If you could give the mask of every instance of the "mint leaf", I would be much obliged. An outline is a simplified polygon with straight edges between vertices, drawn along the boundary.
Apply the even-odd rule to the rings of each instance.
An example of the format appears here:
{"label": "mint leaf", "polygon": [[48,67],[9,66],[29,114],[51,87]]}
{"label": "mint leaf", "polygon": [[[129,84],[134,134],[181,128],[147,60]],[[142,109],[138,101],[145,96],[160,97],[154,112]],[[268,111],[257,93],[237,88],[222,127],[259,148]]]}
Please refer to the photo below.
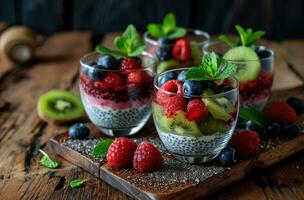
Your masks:
{"label": "mint leaf", "polygon": [[220,61],[218,71],[216,75],[215,79],[223,79],[228,78],[232,76],[236,73],[237,69],[237,66],[235,64],[231,63],[230,63],[227,61],[223,59],[219,59],[222,61]]}
{"label": "mint leaf", "polygon": [[269,121],[266,116],[265,113],[256,109],[250,108],[240,108],[239,115],[239,117],[246,121],[250,121],[256,125],[261,128],[266,128],[269,123]]}
{"label": "mint leaf", "polygon": [[186,29],[179,27],[177,27],[169,33],[167,37],[170,39],[174,39],[179,38],[185,36],[187,32]]}
{"label": "mint leaf", "polygon": [[176,22],[175,15],[172,13],[168,13],[164,18],[163,20],[162,29],[165,35],[169,35],[167,34],[172,30],[174,30],[176,26]]}
{"label": "mint leaf", "polygon": [[224,42],[231,47],[236,47],[237,45],[236,41],[230,40],[228,37],[228,36],[221,34],[223,35],[221,35],[217,38],[220,38],[218,39]]}
{"label": "mint leaf", "polygon": [[43,154],[43,157],[40,159],[39,164],[45,167],[50,169],[54,169],[58,167],[60,164],[59,162],[54,159],[53,159],[47,155],[47,153],[40,149],[39,151]]}
{"label": "mint leaf", "polygon": [[99,46],[96,46],[95,50],[98,52],[103,54],[107,54],[119,56],[127,56],[126,54],[120,51],[116,50],[112,50],[107,48],[102,45],[97,45]]}
{"label": "mint leaf", "polygon": [[157,38],[164,37],[165,34],[163,32],[162,25],[156,24],[148,24],[147,27],[148,31],[152,36]]}
{"label": "mint leaf", "polygon": [[76,188],[81,186],[85,184],[84,183],[87,181],[85,180],[79,179],[75,179],[73,180],[69,183],[69,184],[71,188]]}
{"label": "mint leaf", "polygon": [[196,68],[195,66],[193,67],[187,71],[186,76],[186,80],[198,80],[196,81],[205,80],[209,80],[210,78],[208,76],[208,70],[207,72],[206,68],[202,68],[201,66],[197,66]]}
{"label": "mint leaf", "polygon": [[241,44],[244,46],[246,46],[247,34],[246,32],[241,26],[237,25],[235,27],[239,34],[240,40],[241,40]]}
{"label": "mint leaf", "polygon": [[107,152],[109,148],[113,141],[112,139],[105,139],[101,140],[101,141],[97,143],[92,152],[92,156],[96,158],[102,157],[106,157]]}

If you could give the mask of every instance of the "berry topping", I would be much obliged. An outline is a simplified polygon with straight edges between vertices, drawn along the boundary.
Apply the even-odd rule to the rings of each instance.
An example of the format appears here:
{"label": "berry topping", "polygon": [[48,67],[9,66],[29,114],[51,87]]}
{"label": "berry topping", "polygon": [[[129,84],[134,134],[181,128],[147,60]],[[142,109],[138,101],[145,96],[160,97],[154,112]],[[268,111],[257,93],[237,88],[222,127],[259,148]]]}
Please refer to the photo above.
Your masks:
{"label": "berry topping", "polygon": [[280,124],[276,123],[277,122],[273,122],[269,124],[266,128],[266,132],[267,136],[271,137],[274,136],[279,136],[281,132],[281,129]]}
{"label": "berry topping", "polygon": [[169,71],[171,72],[167,72],[160,77],[159,81],[159,85],[161,86],[165,83],[170,80],[172,80],[176,79],[177,75],[178,74],[174,71]]}
{"label": "berry topping", "polygon": [[288,105],[287,103],[283,102],[276,102],[267,109],[265,110],[266,114],[270,120],[276,122],[280,123],[289,122],[295,122],[297,118],[297,116],[295,110]]}
{"label": "berry topping", "polygon": [[105,55],[101,57],[100,57],[98,61],[98,65],[102,66],[103,69],[113,70],[118,69],[119,65],[119,61],[114,57],[110,55]]}
{"label": "berry topping", "polygon": [[180,110],[182,111],[186,111],[186,100],[180,95],[175,95],[177,96],[170,97],[170,98],[167,102],[164,107],[165,111],[165,115],[170,118],[170,117],[174,117],[176,113],[176,111]]}
{"label": "berry topping", "polygon": [[134,154],[133,162],[133,166],[136,170],[145,171],[154,171],[159,169],[163,166],[164,160],[160,152],[159,151],[152,143],[148,142],[143,142],[139,144]]}
{"label": "berry topping", "polygon": [[178,80],[184,83],[186,79],[186,75],[187,71],[182,71],[178,74],[177,79]]}
{"label": "berry topping", "polygon": [[224,166],[229,166],[235,163],[236,161],[236,154],[235,156],[236,152],[235,149],[234,149],[231,147],[228,147],[224,148],[221,152],[218,157],[219,159],[220,164]]}
{"label": "berry topping", "polygon": [[203,91],[203,87],[201,81],[192,81],[188,80],[184,82],[182,90],[184,95],[187,96],[197,95],[201,95]]}
{"label": "berry topping", "polygon": [[152,77],[150,75],[143,71],[135,71],[137,72],[132,72],[128,74],[127,81],[128,84],[146,84],[144,83],[148,84],[152,83]]}
{"label": "berry topping", "polygon": [[69,137],[72,139],[84,139],[88,137],[90,133],[90,129],[84,124],[82,123],[78,123],[73,125],[69,128],[68,133]]}
{"label": "berry topping", "polygon": [[168,81],[160,87],[164,90],[169,92],[181,94],[182,92],[182,83],[180,81],[176,80],[170,80]]}
{"label": "berry topping", "polygon": [[156,53],[156,54],[160,61],[165,61],[170,59],[171,57],[171,47],[169,46],[161,46],[157,48]]}
{"label": "berry topping", "polygon": [[304,101],[298,98],[294,97],[290,97],[289,99],[288,97],[287,104],[295,110],[297,114],[301,114],[302,112],[303,110],[304,112]]}
{"label": "berry topping", "polygon": [[189,102],[187,106],[187,112],[186,117],[191,121],[195,120],[193,121],[199,122],[205,119],[208,115],[208,111],[206,105],[199,99],[194,99],[190,101]]}
{"label": "berry topping", "polygon": [[120,64],[120,70],[124,71],[133,70],[137,69],[141,67],[141,63],[138,59],[132,58],[126,58],[122,59],[122,60]]}
{"label": "berry topping", "polygon": [[173,47],[172,54],[172,55],[175,59],[180,61],[185,62],[189,60],[190,60],[191,56],[191,49],[189,43],[184,39],[178,39],[175,43]]}
{"label": "berry topping", "polygon": [[108,84],[108,87],[114,88],[119,86],[123,86],[125,84],[125,80],[117,73],[107,73],[102,81],[104,83]]}
{"label": "berry topping", "polygon": [[120,138],[115,139],[111,145],[110,146],[108,150],[106,158],[109,166],[115,168],[122,168],[126,167],[131,166],[134,153],[137,147],[137,145],[131,140],[127,138],[123,137],[118,137]]}
{"label": "berry topping", "polygon": [[104,73],[103,69],[104,71],[103,66],[97,64],[95,65],[91,66],[95,68],[93,69],[87,69],[87,72],[86,72],[90,79],[93,80],[100,80],[104,77],[105,71]]}
{"label": "berry topping", "polygon": [[257,155],[260,152],[261,148],[261,141],[258,133],[254,131],[248,130],[244,130],[239,132],[234,135],[231,141],[231,146],[236,150],[237,156],[246,158],[249,157]]}
{"label": "berry topping", "polygon": [[284,123],[282,127],[283,131],[282,132],[282,134],[285,134],[281,136],[283,137],[286,138],[291,138],[297,136],[299,132],[303,131],[303,125],[299,123]]}

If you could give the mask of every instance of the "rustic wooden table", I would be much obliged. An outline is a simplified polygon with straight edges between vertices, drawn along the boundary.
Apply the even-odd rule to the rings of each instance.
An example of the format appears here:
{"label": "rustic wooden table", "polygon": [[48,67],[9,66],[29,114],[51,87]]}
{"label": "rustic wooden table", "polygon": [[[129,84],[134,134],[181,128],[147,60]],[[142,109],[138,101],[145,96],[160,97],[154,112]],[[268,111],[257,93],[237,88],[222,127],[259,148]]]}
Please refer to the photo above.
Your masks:
{"label": "rustic wooden table", "polygon": [[[48,151],[47,142],[53,136],[66,130],[67,126],[56,126],[45,123],[38,118],[36,111],[37,98],[47,90],[54,88],[62,88],[77,91],[77,82],[80,56],[92,50],[90,41],[91,35],[85,32],[66,32],[56,34],[48,38],[38,51],[36,61],[28,66],[16,66],[1,57],[0,64],[0,167],[0,199],[116,199],[130,199],[128,196],[97,179],[88,173],[64,160],[58,157],[62,164],[61,168],[54,170],[48,170],[38,165],[39,155],[38,150],[42,148]],[[247,178],[208,197],[205,199],[223,199],[227,200],[234,199],[304,199],[304,156],[303,152],[293,156],[270,169],[252,173]],[[296,87],[304,84],[304,40],[290,40],[281,42],[263,41],[276,51],[275,65],[276,71],[273,89],[276,90]],[[91,179],[85,186],[77,189],[72,189],[68,186],[67,181],[76,178]],[[114,34],[104,36],[103,42],[109,44]]]}

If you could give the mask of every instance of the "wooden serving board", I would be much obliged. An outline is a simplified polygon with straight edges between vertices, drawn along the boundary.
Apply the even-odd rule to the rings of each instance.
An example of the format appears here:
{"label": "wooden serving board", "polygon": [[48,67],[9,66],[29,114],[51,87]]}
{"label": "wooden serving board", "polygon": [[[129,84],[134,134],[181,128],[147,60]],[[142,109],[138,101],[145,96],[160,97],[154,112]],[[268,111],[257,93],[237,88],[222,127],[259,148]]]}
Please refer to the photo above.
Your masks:
{"label": "wooden serving board", "polygon": [[[152,173],[147,173],[139,172],[133,169],[111,169],[103,159],[97,160],[90,156],[89,150],[90,144],[82,148],[86,153],[83,152],[73,146],[67,145],[72,141],[68,139],[67,133],[61,134],[51,139],[49,144],[54,152],[69,161],[85,170],[132,197],[138,199],[143,199],[148,200],[153,199],[195,199],[203,197],[224,187],[242,179],[248,172],[258,168],[267,168],[300,151],[304,149],[304,134],[300,134],[296,137],[291,139],[277,139],[269,141],[262,141],[263,149],[261,153],[255,157],[248,159],[239,161],[234,165],[230,167],[221,167],[216,160],[201,166],[186,164],[181,163],[169,154],[161,144],[153,125],[152,121],[139,133],[131,138],[138,142],[138,140],[148,140],[156,144],[165,158],[165,165],[160,171]],[[303,87],[292,89],[273,92],[270,101],[283,101],[290,96],[295,96],[304,99]],[[91,142],[107,137],[93,130],[92,138],[84,142]],[[303,121],[304,116],[300,116],[298,120]]]}

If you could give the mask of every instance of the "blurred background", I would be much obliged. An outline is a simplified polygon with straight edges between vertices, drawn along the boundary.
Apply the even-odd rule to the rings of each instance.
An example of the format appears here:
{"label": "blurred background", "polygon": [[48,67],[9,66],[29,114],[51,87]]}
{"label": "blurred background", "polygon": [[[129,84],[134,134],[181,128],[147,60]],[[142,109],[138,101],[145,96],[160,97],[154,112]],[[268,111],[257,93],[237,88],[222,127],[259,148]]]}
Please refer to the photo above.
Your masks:
{"label": "blurred background", "polygon": [[59,31],[74,30],[87,30],[91,31],[97,35],[101,35],[110,32],[123,30],[127,24],[132,23],[141,31],[145,30],[146,24],[150,22],[160,22],[167,12],[173,11],[176,14],[178,25],[193,28],[203,29],[211,34],[228,33],[233,32],[235,24],[240,24],[246,27],[251,27],[255,29],[261,29],[267,32],[267,38],[277,40],[296,38],[304,38],[304,0],[199,0],[151,0],[147,1],[143,0],[44,0],[0,0],[1,4],[0,11],[0,21],[4,21],[9,25],[25,25],[40,33],[49,35]]}

